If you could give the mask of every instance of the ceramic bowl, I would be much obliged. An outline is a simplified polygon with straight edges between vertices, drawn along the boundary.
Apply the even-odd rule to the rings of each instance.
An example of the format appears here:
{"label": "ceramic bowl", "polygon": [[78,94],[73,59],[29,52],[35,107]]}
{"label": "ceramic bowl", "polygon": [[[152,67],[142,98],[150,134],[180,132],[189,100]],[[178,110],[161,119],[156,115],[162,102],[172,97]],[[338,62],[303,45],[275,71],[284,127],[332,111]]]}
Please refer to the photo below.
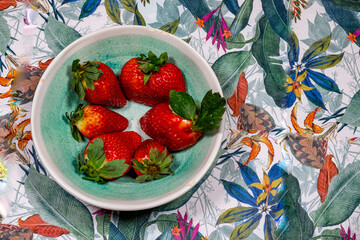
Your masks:
{"label": "ceramic bowl", "polygon": [[[138,210],[152,208],[169,202],[179,197],[191,189],[205,174],[212,164],[220,147],[224,126],[224,120],[222,121],[220,129],[214,133],[205,135],[192,147],[174,154],[175,159],[171,167],[174,172],[174,176],[169,176],[155,181],[143,183],[137,183],[133,177],[124,176],[104,184],[100,184],[82,179],[82,175],[77,170],[74,164],[77,154],[83,152],[88,140],[78,144],[72,137],[65,112],[73,111],[80,101],[71,89],[70,85],[72,61],[76,59],[83,61],[97,60],[105,63],[111,67],[118,77],[123,65],[131,58],[143,53],[147,54],[150,50],[158,56],[163,52],[168,52],[169,61],[177,65],[183,73],[186,83],[187,91],[193,96],[196,101],[200,101],[209,89],[222,94],[222,90],[214,73],[208,64],[192,47],[182,40],[166,32],[148,27],[134,26],[119,26],[101,30],[85,36],[77,40],[65,48],[52,62],[44,73],[35,93],[32,110],[31,124],[34,143],[41,161],[54,180],[65,190],[80,200],[98,207],[115,210]],[[140,129],[139,120],[150,107],[130,101],[122,108],[110,108],[128,118],[130,124],[126,131],[131,130],[138,132],[144,140],[149,137]]]}

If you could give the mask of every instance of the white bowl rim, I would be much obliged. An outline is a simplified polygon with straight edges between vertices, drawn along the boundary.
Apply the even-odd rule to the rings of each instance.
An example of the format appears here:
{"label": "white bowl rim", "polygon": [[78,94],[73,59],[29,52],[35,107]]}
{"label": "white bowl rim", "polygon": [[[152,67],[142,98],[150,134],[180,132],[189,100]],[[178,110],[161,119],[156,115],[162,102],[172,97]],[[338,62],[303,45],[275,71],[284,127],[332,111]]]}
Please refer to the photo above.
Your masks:
{"label": "white bowl rim", "polygon": [[[80,189],[72,185],[72,183],[65,178],[52,161],[43,143],[40,130],[40,113],[42,105],[40,101],[44,99],[48,85],[44,84],[51,73],[52,69],[61,64],[65,55],[70,53],[75,49],[79,50],[82,43],[89,41],[93,38],[101,36],[97,40],[112,36],[135,33],[145,35],[150,34],[152,37],[160,39],[173,45],[175,44],[179,45],[188,51],[195,57],[197,62],[201,67],[206,69],[207,78],[216,79],[211,83],[222,96],[223,94],[222,89],[213,70],[203,57],[192,47],[184,41],[177,37],[161,30],[146,26],[128,25],[123,25],[105,28],[81,37],[70,44],[59,53],[50,64],[43,74],[40,80],[34,95],[31,114],[31,122],[32,136],[35,148],[42,164],[43,164],[50,175],[62,188],[76,198],[94,206],[106,209],[124,211],[131,211],[148,209],[160,206],[170,202],[185,194],[203,178],[214,162],[221,145],[223,134],[225,127],[225,115],[221,122],[220,127],[214,135],[212,140],[213,150],[207,157],[208,160],[203,162],[195,176],[163,196],[142,200],[132,200],[130,201],[107,199],[100,198],[87,193]],[[164,36],[170,40],[163,39],[159,36]]]}

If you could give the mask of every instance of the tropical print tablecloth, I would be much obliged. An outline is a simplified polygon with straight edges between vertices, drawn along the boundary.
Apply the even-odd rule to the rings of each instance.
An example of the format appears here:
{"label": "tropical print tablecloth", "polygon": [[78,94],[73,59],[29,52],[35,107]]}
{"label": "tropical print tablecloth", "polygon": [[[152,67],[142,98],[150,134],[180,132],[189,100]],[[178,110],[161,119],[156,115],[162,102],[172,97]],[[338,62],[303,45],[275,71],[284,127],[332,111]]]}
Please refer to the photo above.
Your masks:
{"label": "tropical print tablecloth", "polygon": [[[95,0],[0,0],[0,188],[0,239],[122,239],[131,240],[194,239],[198,240],[253,239],[360,239],[360,163],[359,159],[360,93],[360,37],[360,1],[355,0]],[[226,128],[218,157],[209,172],[192,190],[173,202],[153,209],[134,212],[117,212],[90,206],[71,196],[56,184],[43,166],[33,145],[30,124],[32,100],[40,77],[55,56],[71,42],[92,32],[115,25],[145,25],[168,32],[184,40],[203,56],[217,75],[227,102],[227,110],[224,116]]]}

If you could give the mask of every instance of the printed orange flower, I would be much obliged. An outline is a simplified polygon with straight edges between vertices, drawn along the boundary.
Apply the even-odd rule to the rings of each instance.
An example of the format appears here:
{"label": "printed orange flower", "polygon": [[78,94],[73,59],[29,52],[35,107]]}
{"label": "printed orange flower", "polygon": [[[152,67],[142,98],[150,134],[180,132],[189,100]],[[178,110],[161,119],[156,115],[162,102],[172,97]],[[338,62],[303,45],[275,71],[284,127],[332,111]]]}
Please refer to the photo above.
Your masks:
{"label": "printed orange flower", "polygon": [[[10,117],[15,121],[16,121],[20,118],[22,118],[26,116],[25,110],[24,109],[19,107],[20,106],[16,104],[12,101],[7,101],[10,103],[8,104],[11,110]],[[22,113],[24,114],[21,114]]]}
{"label": "printed orange flower", "polygon": [[264,191],[257,197],[256,204],[258,205],[264,200],[266,199],[266,201],[264,209],[266,209],[267,205],[268,205],[269,195],[270,194],[274,197],[276,193],[276,189],[282,181],[282,177],[279,178],[271,182],[269,177],[265,171],[263,169],[263,179],[261,183],[258,182],[250,184],[249,187],[255,187]]}
{"label": "printed orange flower", "polygon": [[40,61],[38,63],[39,68],[45,70],[54,59],[55,58],[50,58],[52,59],[48,59],[48,60],[44,62]]}
{"label": "printed orange flower", "polygon": [[324,130],[325,129],[313,123],[316,114],[321,108],[322,107],[318,107],[314,110],[308,114],[304,121],[304,126],[307,128],[302,128],[297,122],[297,104],[296,102],[291,113],[291,121],[293,126],[298,134],[303,135],[307,134],[312,135],[315,133],[318,134],[323,132]]}
{"label": "printed orange flower", "polygon": [[349,138],[348,143],[352,144],[355,143],[358,138],[359,137],[354,137],[350,139]]}
{"label": "printed orange flower", "polygon": [[206,235],[205,238],[201,238],[201,240],[211,240],[213,239],[208,239]]}
{"label": "printed orange flower", "polygon": [[178,226],[175,227],[171,229],[173,235],[175,236],[179,236],[180,234],[181,228],[178,228]]}
{"label": "printed orange flower", "polygon": [[5,78],[1,77],[0,78],[0,86],[6,87],[10,86],[9,90],[8,91],[4,93],[0,93],[0,99],[8,98],[13,96],[13,90],[11,86],[9,85],[11,85],[14,80],[18,74],[16,70],[12,68],[13,69],[10,69],[6,77]]}
{"label": "printed orange flower", "polygon": [[228,30],[224,30],[224,32],[222,36],[224,36],[226,38],[230,37],[232,35],[230,31]]}
{"label": "printed orange flower", "polygon": [[348,42],[350,40],[352,43],[357,42],[356,36],[357,37],[356,35],[349,32],[349,35],[346,37],[349,39]]}
{"label": "printed orange flower", "polygon": [[5,135],[5,140],[7,140],[10,145],[15,137],[18,141],[18,145],[21,150],[24,150],[29,140],[32,140],[31,132],[29,131],[24,132],[24,128],[29,124],[30,124],[30,119],[26,119],[14,127],[12,126],[7,129],[11,132],[6,136]]}
{"label": "printed orange flower", "polygon": [[8,73],[6,77],[4,78],[5,77],[0,77],[0,85],[4,87],[6,87],[10,85],[17,75],[17,74],[16,70],[12,68]]}
{"label": "printed orange flower", "polygon": [[269,140],[267,134],[263,134],[259,133],[259,134],[251,136],[252,137],[244,137],[241,141],[241,143],[247,146],[252,148],[250,154],[249,159],[241,164],[246,165],[258,155],[261,149],[260,142],[264,143],[268,148],[268,165],[267,169],[269,169],[273,161],[274,155],[274,149],[272,144]]}
{"label": "printed orange flower", "polygon": [[[221,46],[226,53],[226,49],[227,45],[223,37],[227,38],[231,36],[231,32],[230,32],[226,22],[223,17],[221,10],[221,6],[224,4],[222,2],[219,6],[209,13],[208,13],[201,18],[202,19],[198,18],[195,22],[200,28],[204,27],[204,23],[208,21],[213,21],[213,22],[207,32],[206,41],[210,39],[212,36],[212,44],[213,46],[217,40],[217,49],[219,50]],[[217,17],[216,18],[212,18],[215,13],[217,13]]]}
{"label": "printed orange flower", "polygon": [[287,82],[288,86],[286,88],[286,92],[289,93],[294,92],[295,95],[297,99],[301,102],[301,90],[305,91],[309,91],[315,88],[316,87],[310,87],[304,84],[302,84],[302,81],[306,78],[307,74],[307,73],[306,69],[301,75],[294,77],[296,78],[295,82],[291,77],[288,76],[287,78]]}
{"label": "printed orange flower", "polygon": [[204,21],[202,19],[198,18],[197,19],[195,22],[197,25],[198,23],[199,28],[204,27]]}

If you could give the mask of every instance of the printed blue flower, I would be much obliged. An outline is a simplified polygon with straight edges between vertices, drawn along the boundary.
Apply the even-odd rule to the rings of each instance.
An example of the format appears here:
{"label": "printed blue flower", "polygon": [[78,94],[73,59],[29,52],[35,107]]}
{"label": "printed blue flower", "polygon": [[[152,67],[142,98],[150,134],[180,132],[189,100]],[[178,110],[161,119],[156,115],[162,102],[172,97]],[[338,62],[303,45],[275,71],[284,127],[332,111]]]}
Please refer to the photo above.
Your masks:
{"label": "printed blue flower", "polygon": [[272,239],[275,229],[275,225],[282,215],[283,211],[280,204],[278,204],[274,196],[276,191],[282,180],[282,169],[276,164],[274,164],[267,174],[264,170],[264,176],[262,181],[260,180],[255,171],[248,166],[238,163],[243,180],[248,187],[251,193],[238,184],[224,180],[222,180],[224,187],[228,194],[240,202],[250,206],[240,206],[228,209],[218,217],[217,224],[237,222],[240,224],[232,231],[232,239],[238,237],[245,238],[251,234],[258,226],[263,215],[265,216],[264,228],[264,232],[266,239]]}
{"label": "printed blue flower", "polygon": [[290,50],[289,48],[288,56],[290,68],[287,88],[286,107],[291,107],[295,102],[297,97],[301,102],[301,91],[302,89],[308,100],[317,106],[326,109],[321,95],[311,80],[325,90],[340,93],[338,86],[334,80],[320,72],[315,71],[312,69],[326,69],[334,66],[342,60],[343,54],[325,55],[324,53],[330,45],[331,35],[330,35],[315,42],[305,52],[301,60],[299,62],[299,44],[296,36],[293,32],[292,38],[289,42]]}

